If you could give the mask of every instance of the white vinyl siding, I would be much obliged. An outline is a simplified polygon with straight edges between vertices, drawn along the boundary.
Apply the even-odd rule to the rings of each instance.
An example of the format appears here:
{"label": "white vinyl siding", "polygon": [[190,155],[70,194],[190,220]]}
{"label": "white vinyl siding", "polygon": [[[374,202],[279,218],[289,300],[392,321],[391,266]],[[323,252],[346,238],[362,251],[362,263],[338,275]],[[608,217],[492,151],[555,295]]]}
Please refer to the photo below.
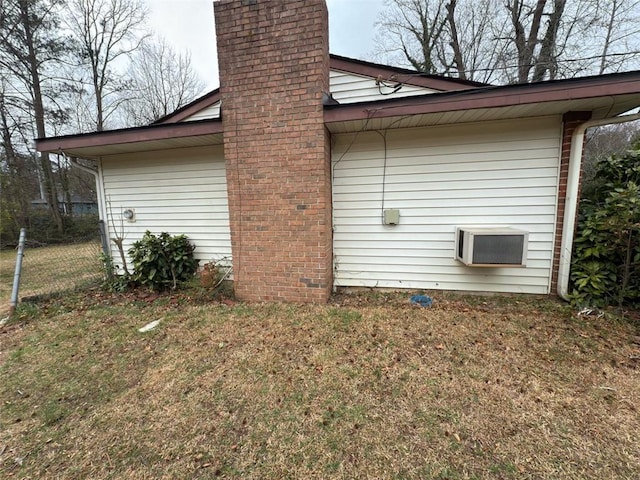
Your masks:
{"label": "white vinyl siding", "polygon": [[[216,146],[104,157],[101,163],[102,175],[107,203],[106,207],[110,237],[124,232],[126,252],[148,230],[155,234],[166,232],[172,235],[185,234],[196,247],[194,254],[201,264],[231,255],[231,250],[225,167],[222,146]],[[135,222],[129,222],[121,218],[122,211],[130,208],[135,210]],[[112,254],[116,265],[121,263],[119,253],[112,242]]]}
{"label": "white vinyl siding", "polygon": [[[539,118],[396,130],[387,131],[386,170],[383,137],[375,132],[334,136],[333,165],[335,285],[352,286],[506,292],[545,294],[549,292],[555,227],[561,130],[560,117]],[[508,226],[530,232],[527,268],[490,268],[468,267],[454,260],[455,226]],[[384,209],[400,209],[400,223],[396,226],[382,226],[383,180],[384,184]]]}
{"label": "white vinyl siding", "polygon": [[[382,86],[380,88],[375,84],[376,79],[370,77],[334,70],[330,70],[330,91],[334,99],[343,104],[403,97],[428,94],[436,92],[436,90],[404,84],[398,92],[391,93],[394,89]],[[386,84],[393,84],[393,81],[387,81]]]}
{"label": "white vinyl siding", "polygon": [[190,116],[182,120],[182,122],[186,122],[193,121],[209,119],[215,119],[220,118],[220,114],[221,102],[219,101],[207,107],[206,107]]}

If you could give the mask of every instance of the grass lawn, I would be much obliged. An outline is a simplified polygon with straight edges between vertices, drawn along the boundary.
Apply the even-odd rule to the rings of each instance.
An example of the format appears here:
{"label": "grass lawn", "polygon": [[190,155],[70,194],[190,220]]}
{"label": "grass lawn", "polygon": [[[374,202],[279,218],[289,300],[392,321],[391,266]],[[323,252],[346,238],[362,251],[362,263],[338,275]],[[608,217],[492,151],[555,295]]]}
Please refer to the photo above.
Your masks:
{"label": "grass lawn", "polygon": [[[551,300],[514,297],[464,297],[436,293],[433,308],[409,306],[406,294],[377,293],[338,297],[329,305],[250,304],[208,301],[204,293],[194,290],[171,296],[140,295],[108,296],[95,291],[36,306],[22,305],[17,319],[0,329],[0,478],[129,479],[203,479],[226,478],[259,479],[640,479],[640,353],[633,341],[638,325],[615,318],[577,317],[569,307]],[[141,334],[137,329],[154,320],[162,321],[156,329]]]}
{"label": "grass lawn", "polygon": [[[19,293],[20,298],[60,292],[98,281],[102,278],[103,270],[99,256],[101,252],[101,247],[98,241],[63,245],[57,245],[35,248],[26,248],[24,252]],[[0,312],[9,305],[14,277],[17,250],[13,249],[0,250]]]}

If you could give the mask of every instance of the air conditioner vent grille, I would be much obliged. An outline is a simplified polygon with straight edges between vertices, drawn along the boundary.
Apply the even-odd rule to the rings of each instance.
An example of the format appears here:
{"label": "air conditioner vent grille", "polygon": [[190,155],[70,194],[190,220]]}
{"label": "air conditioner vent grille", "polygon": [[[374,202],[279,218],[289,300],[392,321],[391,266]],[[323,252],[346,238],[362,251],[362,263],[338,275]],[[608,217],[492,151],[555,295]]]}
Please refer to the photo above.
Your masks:
{"label": "air conditioner vent grille", "polygon": [[479,235],[474,238],[473,261],[474,264],[521,264],[524,244],[524,236],[520,235]]}

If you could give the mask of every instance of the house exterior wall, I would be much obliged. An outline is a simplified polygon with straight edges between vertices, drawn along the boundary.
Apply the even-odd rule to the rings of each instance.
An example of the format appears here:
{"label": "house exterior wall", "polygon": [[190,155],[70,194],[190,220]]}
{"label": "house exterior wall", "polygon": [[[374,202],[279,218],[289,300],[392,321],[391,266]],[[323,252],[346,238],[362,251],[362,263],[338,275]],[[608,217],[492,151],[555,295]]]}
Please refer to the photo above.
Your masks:
{"label": "house exterior wall", "polygon": [[[184,149],[104,157],[101,161],[101,175],[107,200],[106,211],[109,237],[124,236],[125,252],[148,230],[155,234],[167,232],[173,235],[185,234],[196,247],[194,255],[202,264],[231,255],[231,247],[225,169],[222,146],[213,147]],[[128,222],[122,218],[122,211],[130,208],[135,209],[135,222]],[[121,265],[120,254],[112,241],[112,255],[115,263]]]}
{"label": "house exterior wall", "polygon": [[231,237],[234,262],[234,290],[239,299],[255,301],[272,300],[304,302],[327,301],[332,287],[331,194],[329,137],[324,125],[322,95],[329,90],[328,20],[325,0],[265,0],[241,2],[222,0],[214,4],[223,112],[224,142],[230,212]]}
{"label": "house exterior wall", "polygon": [[[360,133],[354,142],[353,135],[334,135],[333,161],[334,239],[335,286],[413,288],[546,294],[550,289],[554,244],[562,123],[560,117],[548,117],[447,126],[392,130],[386,132],[386,169],[384,140],[381,134],[374,132]],[[454,260],[455,226],[507,226],[529,231],[529,249],[526,268],[490,268],[468,267]],[[396,226],[382,226],[382,209],[400,209],[400,223]]]}
{"label": "house exterior wall", "polygon": [[[397,98],[434,93],[438,91],[422,87],[404,84],[397,92],[393,93],[393,89],[383,86],[379,88],[376,84],[376,79],[369,77],[336,70],[331,70],[330,75],[330,91],[334,99],[343,104],[380,100],[393,98]],[[391,80],[385,80],[387,84],[396,84]]]}

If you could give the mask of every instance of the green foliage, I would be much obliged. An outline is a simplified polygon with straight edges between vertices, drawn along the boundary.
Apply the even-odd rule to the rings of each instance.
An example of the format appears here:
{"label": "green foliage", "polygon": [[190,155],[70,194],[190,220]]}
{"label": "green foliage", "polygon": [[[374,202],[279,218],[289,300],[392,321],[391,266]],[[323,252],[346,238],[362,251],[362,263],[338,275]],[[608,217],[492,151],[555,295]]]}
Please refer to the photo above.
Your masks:
{"label": "green foliage", "polygon": [[584,187],[582,195],[583,198],[594,204],[600,204],[604,202],[610,191],[614,188],[622,187],[630,181],[640,185],[640,141],[636,141],[631,147],[620,155],[614,155],[600,162],[596,166],[596,172],[593,179]]}
{"label": "green foliage", "polygon": [[134,270],[132,277],[133,282],[142,286],[147,286],[154,290],[162,290],[168,288],[175,289],[178,285],[191,279],[196,273],[198,262],[194,257],[193,253],[195,246],[191,244],[185,235],[172,236],[165,232],[157,236],[147,231],[141,240],[135,242],[128,252],[133,264]]}
{"label": "green foliage", "polygon": [[575,303],[596,306],[603,306],[613,303],[635,305],[640,305],[640,142],[636,144],[624,154],[599,163],[596,178],[582,202],[574,253],[571,277],[573,284],[573,299]]}

